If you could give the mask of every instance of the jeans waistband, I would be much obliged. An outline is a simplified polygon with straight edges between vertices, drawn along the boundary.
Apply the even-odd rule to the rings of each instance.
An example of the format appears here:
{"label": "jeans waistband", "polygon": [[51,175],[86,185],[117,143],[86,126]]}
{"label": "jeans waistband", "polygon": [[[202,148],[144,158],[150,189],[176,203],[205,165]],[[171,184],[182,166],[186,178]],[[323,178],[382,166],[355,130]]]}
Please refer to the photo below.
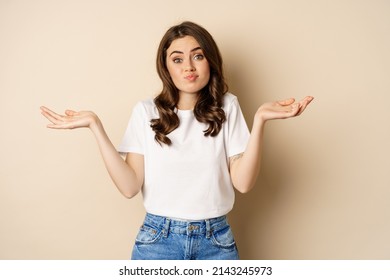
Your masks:
{"label": "jeans waistband", "polygon": [[157,227],[161,229],[165,237],[167,237],[169,233],[183,234],[190,235],[204,235],[209,239],[212,233],[212,232],[224,227],[228,224],[226,216],[222,216],[214,218],[202,220],[191,221],[183,220],[160,216],[148,213],[147,212],[144,223]]}

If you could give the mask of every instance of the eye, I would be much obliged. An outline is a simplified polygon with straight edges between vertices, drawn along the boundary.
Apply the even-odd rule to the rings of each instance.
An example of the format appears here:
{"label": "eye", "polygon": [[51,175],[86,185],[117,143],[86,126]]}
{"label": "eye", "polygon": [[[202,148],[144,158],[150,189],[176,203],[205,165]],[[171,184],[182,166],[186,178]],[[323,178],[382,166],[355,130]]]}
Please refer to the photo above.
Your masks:
{"label": "eye", "polygon": [[194,56],[194,60],[201,60],[205,57],[201,54],[197,54]]}
{"label": "eye", "polygon": [[174,58],[173,61],[175,63],[181,63],[182,61],[182,59],[180,58]]}

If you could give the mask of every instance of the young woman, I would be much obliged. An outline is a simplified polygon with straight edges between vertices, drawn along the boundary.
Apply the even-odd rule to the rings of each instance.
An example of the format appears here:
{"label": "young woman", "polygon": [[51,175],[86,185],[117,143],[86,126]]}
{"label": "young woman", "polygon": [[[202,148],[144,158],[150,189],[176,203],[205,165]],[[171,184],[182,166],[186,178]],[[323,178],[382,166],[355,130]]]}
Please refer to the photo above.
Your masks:
{"label": "young woman", "polygon": [[249,132],[236,97],[228,91],[223,75],[221,55],[213,38],[203,27],[191,22],[185,22],[170,28],[161,40],[157,55],[157,71],[163,83],[162,92],[155,98],[140,102],[135,106],[122,142],[117,150],[126,156],[124,161],[105,133],[103,126],[97,115],[89,111],[76,112],[71,110],[65,111],[65,115],[60,115],[42,106],[42,114],[52,123],[47,126],[54,129],[71,129],[83,127],[89,127],[95,136],[109,174],[120,192],[129,199],[142,191],[145,207],[147,214],[136,239],[131,259],[238,259],[237,247],[225,215],[232,209],[234,201],[234,188],[243,193],[252,189],[259,174],[264,125],[268,120],[289,118],[300,115],[314,98],[307,97],[298,103],[293,99],[262,104],[256,112],[251,132]]}

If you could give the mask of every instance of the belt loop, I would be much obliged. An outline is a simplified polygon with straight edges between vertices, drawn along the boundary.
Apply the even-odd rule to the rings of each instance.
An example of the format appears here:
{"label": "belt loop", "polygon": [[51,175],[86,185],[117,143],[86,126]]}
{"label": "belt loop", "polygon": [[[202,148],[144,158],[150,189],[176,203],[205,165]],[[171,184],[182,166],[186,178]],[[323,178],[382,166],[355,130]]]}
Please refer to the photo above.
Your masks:
{"label": "belt loop", "polygon": [[205,220],[206,226],[206,237],[208,240],[211,236],[211,233],[210,220],[208,219]]}
{"label": "belt loop", "polygon": [[167,218],[166,217],[163,231],[163,235],[166,239],[168,236],[168,235],[170,224],[170,220],[171,219]]}

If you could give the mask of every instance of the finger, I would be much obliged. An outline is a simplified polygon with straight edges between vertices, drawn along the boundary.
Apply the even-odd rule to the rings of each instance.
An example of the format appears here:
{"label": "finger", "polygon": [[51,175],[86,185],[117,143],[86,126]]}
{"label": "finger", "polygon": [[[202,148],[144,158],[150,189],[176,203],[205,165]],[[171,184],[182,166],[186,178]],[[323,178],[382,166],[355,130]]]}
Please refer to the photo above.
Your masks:
{"label": "finger", "polygon": [[290,112],[292,115],[293,116],[294,116],[300,111],[301,105],[300,103],[294,103],[291,107]]}
{"label": "finger", "polygon": [[315,99],[313,98],[315,97],[310,96],[306,96],[302,101],[301,99],[301,103],[306,102],[308,104]]}
{"label": "finger", "polygon": [[61,124],[49,124],[48,123],[47,128],[56,129],[72,129],[74,128],[71,124],[67,123],[63,123]]}
{"label": "finger", "polygon": [[307,97],[300,102],[300,108],[297,114],[297,116],[298,116],[303,113],[303,112],[306,108],[313,100],[314,98],[310,96]]}
{"label": "finger", "polygon": [[295,101],[295,99],[294,98],[290,98],[285,100],[279,101],[277,102],[278,104],[284,106],[288,106],[294,103]]}
{"label": "finger", "polygon": [[43,116],[47,118],[48,120],[54,124],[58,124],[63,122],[64,121],[60,120],[54,116],[53,116],[49,113],[45,111],[43,111],[41,112]]}
{"label": "finger", "polygon": [[41,106],[40,109],[44,112],[54,115],[57,114],[55,112],[44,106]]}
{"label": "finger", "polygon": [[49,124],[48,123],[47,128],[54,129],[59,129],[59,125],[55,124]]}
{"label": "finger", "polygon": [[66,110],[65,113],[67,116],[73,116],[77,114],[77,112],[72,110]]}
{"label": "finger", "polygon": [[51,110],[46,107],[42,106],[41,108],[42,112],[43,112],[47,113],[44,115],[49,115],[59,120],[63,120],[64,116],[58,114]]}
{"label": "finger", "polygon": [[55,123],[49,124],[47,126],[48,128],[57,129],[73,129],[77,127],[77,123],[73,122],[69,122],[65,121],[63,122],[60,121]]}
{"label": "finger", "polygon": [[290,118],[296,116],[300,109],[300,105],[299,103],[295,103],[287,108],[289,109],[282,112],[282,118]]}

